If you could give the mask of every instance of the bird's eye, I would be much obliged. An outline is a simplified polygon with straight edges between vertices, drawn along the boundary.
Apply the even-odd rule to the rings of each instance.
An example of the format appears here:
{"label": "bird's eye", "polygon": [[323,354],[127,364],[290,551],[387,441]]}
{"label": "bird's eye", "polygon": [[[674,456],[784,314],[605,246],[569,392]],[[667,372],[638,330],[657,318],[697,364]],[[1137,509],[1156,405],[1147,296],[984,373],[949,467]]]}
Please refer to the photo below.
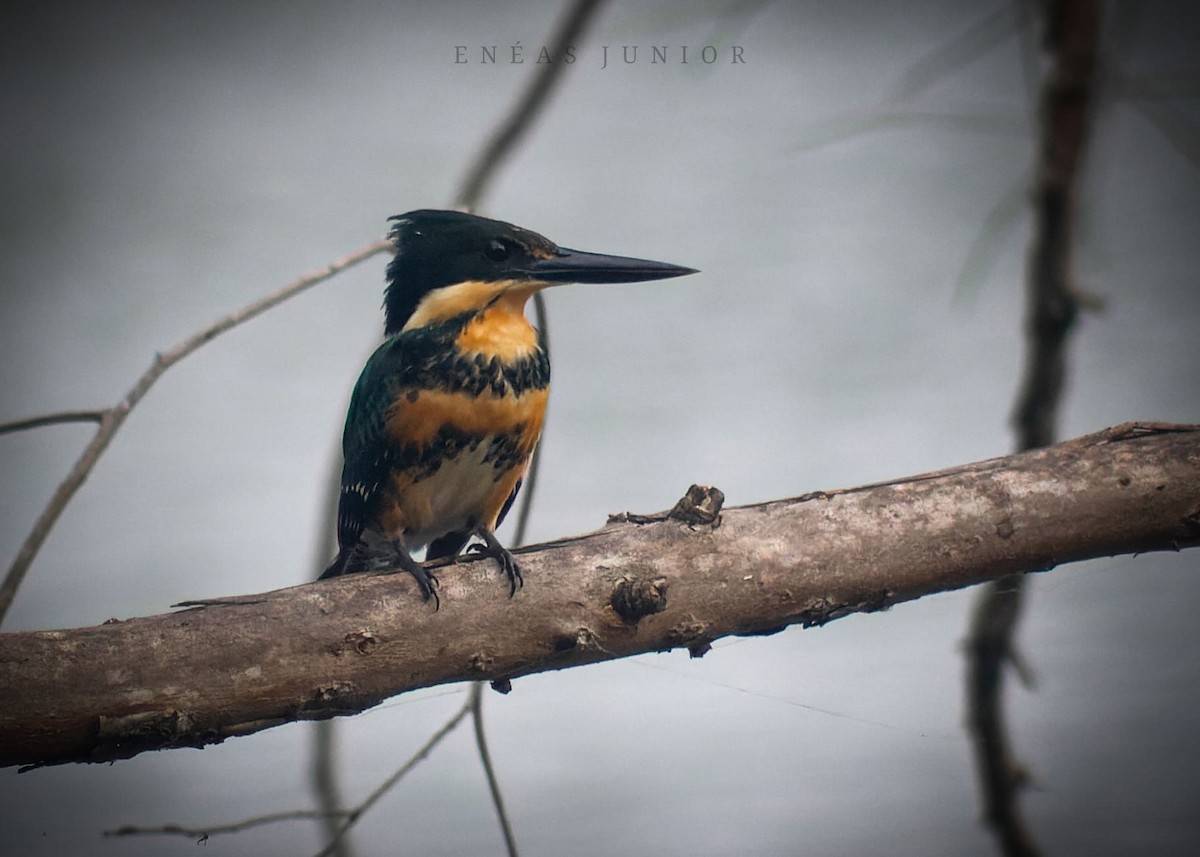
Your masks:
{"label": "bird's eye", "polygon": [[499,240],[490,240],[485,250],[485,254],[489,260],[497,262],[504,261],[510,257],[512,249],[508,244]]}

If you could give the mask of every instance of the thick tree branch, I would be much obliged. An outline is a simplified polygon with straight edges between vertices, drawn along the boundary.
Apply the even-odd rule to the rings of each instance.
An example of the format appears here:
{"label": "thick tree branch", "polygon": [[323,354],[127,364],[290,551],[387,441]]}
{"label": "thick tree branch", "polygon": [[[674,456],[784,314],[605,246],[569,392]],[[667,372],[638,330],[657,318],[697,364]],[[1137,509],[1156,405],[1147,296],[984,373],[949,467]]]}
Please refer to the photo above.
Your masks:
{"label": "thick tree branch", "polygon": [[240,598],[186,611],[80,629],[0,634],[0,765],[114,760],[153,749],[210,744],[298,719],[317,719],[358,712],[400,692],[443,683],[485,679],[500,682],[526,674],[684,646],[699,655],[718,636],[770,633],[794,623],[807,626],[1003,576],[1097,556],[1174,549],[1200,544],[1200,426],[1125,425],[1052,447],[901,480],[728,510],[708,524],[705,503],[715,492],[658,516],[620,516],[604,530],[521,551],[527,586],[510,601],[491,559],[467,560],[441,573],[441,611],[421,601],[407,575],[359,575]]}

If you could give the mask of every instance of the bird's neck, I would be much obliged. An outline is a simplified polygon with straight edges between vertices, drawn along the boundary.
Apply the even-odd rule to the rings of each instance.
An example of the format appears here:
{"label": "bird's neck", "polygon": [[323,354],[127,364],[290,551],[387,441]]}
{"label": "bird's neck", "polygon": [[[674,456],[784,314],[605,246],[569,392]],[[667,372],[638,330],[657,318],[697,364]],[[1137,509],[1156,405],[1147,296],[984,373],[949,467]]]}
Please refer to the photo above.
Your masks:
{"label": "bird's neck", "polygon": [[424,297],[399,333],[449,326],[457,350],[469,356],[481,355],[489,360],[497,356],[503,363],[512,363],[534,354],[539,348],[537,333],[525,317],[525,303],[538,288],[525,284],[468,281],[434,291]]}
{"label": "bird's neck", "polygon": [[477,354],[489,359],[497,357],[504,363],[514,363],[530,356],[538,350],[539,345],[537,333],[525,316],[525,304],[533,289],[504,291],[488,305],[469,319],[457,338],[456,345],[464,354],[472,355]]}
{"label": "bird's neck", "polygon": [[527,289],[514,288],[514,283],[507,281],[493,282],[466,281],[436,289],[424,295],[404,323],[400,332],[433,326],[456,318],[481,312],[501,300],[510,303],[515,300],[522,308],[530,293]]}

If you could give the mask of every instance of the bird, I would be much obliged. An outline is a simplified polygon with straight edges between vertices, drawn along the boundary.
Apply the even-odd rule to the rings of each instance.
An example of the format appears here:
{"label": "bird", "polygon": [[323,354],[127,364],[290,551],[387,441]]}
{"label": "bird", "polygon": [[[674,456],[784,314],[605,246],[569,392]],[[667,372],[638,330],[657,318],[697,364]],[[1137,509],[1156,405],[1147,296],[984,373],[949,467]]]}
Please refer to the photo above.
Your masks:
{"label": "bird", "polygon": [[507,579],[510,598],[525,583],[518,562],[494,534],[519,492],[543,426],[550,383],[550,358],[525,314],[526,301],[541,289],[567,283],[624,283],[665,279],[697,273],[695,269],[657,261],[579,251],[562,247],[536,232],[505,222],[458,211],[421,209],[389,218],[395,254],[386,271],[384,341],[369,358],[353,389],[342,438],[343,457],[337,520],[338,553],[320,580],[385,566],[410,573],[425,601],[440,607],[437,578],[411,555],[426,546],[425,561],[457,557],[473,536],[480,540],[470,548],[496,559]]}

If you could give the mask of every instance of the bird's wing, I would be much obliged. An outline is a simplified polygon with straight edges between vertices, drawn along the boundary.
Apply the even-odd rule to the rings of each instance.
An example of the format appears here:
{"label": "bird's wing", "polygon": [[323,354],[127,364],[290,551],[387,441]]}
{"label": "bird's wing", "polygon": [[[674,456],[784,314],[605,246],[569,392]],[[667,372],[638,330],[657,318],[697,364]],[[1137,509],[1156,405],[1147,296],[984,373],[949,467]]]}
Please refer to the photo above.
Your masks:
{"label": "bird's wing", "polygon": [[377,494],[391,471],[396,450],[385,436],[386,423],[393,408],[402,404],[405,379],[406,353],[410,350],[404,336],[395,336],[383,343],[368,360],[353,390],[343,435],[344,466],[341,480],[338,517],[338,539],[340,547],[347,549],[357,545],[368,520]]}

